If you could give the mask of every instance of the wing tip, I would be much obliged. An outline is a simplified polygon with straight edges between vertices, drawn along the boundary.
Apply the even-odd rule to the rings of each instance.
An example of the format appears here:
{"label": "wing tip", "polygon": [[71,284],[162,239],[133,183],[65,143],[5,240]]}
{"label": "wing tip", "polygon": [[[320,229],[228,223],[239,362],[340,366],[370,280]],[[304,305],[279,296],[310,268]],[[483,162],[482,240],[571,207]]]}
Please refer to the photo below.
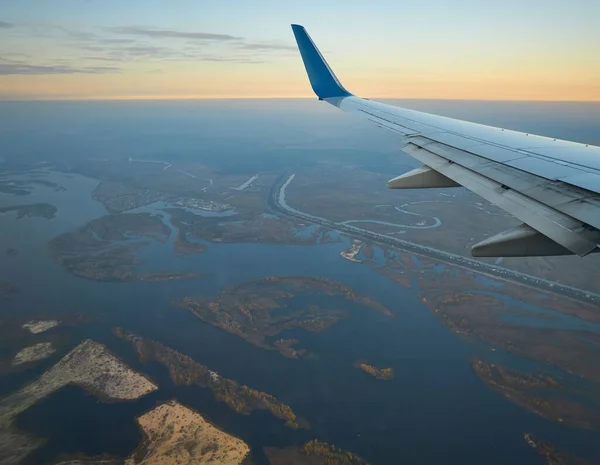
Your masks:
{"label": "wing tip", "polygon": [[292,29],[312,88],[316,95],[321,99],[352,96],[352,94],[345,89],[335,75],[303,26],[299,24],[291,24]]}
{"label": "wing tip", "polygon": [[292,23],[291,26],[292,30],[296,33],[297,32],[302,32],[306,33],[306,30],[304,26],[300,24],[294,23]]}

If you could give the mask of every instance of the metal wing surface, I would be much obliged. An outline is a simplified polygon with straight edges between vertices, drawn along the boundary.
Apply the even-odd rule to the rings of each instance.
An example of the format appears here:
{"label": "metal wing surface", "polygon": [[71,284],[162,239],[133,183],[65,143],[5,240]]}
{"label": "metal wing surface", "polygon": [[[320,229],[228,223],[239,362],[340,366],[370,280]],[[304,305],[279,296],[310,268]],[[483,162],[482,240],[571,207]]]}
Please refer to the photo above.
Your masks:
{"label": "metal wing surface", "polygon": [[403,150],[422,163],[422,167],[388,181],[389,188],[431,188],[463,186],[519,219],[524,224],[514,229],[505,231],[474,246],[471,253],[475,256],[536,256],[576,254],[581,256],[600,251],[600,147],[507,130],[406,109],[357,97],[346,90],[330,68],[304,28],[298,25],[291,25],[312,87],[319,98],[347,112],[352,113],[397,134],[404,145]]}

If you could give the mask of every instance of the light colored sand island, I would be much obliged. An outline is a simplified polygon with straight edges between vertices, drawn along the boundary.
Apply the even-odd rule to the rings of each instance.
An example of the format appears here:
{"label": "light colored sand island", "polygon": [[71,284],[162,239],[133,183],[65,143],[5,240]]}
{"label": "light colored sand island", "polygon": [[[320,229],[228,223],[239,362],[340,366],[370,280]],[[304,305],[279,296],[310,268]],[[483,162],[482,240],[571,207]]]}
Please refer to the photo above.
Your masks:
{"label": "light colored sand island", "polygon": [[4,465],[19,463],[27,454],[39,446],[40,441],[12,428],[12,419],[38,401],[68,384],[76,384],[83,387],[92,393],[108,400],[132,400],[156,390],[157,386],[148,379],[132,370],[108,351],[106,346],[87,339],[74,349],[36,380],[10,395],[0,401],[0,462]]}
{"label": "light colored sand island", "polygon": [[353,262],[361,263],[362,261],[355,258],[360,252],[362,247],[363,247],[364,243],[353,239],[351,246],[347,249],[341,251],[340,254],[343,258]]}
{"label": "light colored sand island", "polygon": [[36,334],[46,331],[56,326],[60,323],[56,320],[33,320],[24,324],[22,328],[29,330],[31,333]]}
{"label": "light colored sand island", "polygon": [[53,354],[55,350],[50,342],[42,342],[29,347],[26,347],[16,354],[12,362],[12,366],[17,366],[22,364],[41,360],[46,358]]}
{"label": "light colored sand island", "polygon": [[139,424],[146,436],[146,453],[141,461],[130,458],[126,461],[126,465],[157,464],[198,464],[239,465],[251,450],[245,442],[219,430],[210,424],[199,414],[175,401],[172,401],[157,407],[138,418]]}
{"label": "light colored sand island", "polygon": [[79,385],[105,398],[116,400],[129,400],[138,398],[157,389],[157,386],[145,377],[135,372],[114,356],[101,344],[90,340],[86,340],[74,349],[36,380],[0,401],[0,425],[28,408],[40,399],[71,383]]}

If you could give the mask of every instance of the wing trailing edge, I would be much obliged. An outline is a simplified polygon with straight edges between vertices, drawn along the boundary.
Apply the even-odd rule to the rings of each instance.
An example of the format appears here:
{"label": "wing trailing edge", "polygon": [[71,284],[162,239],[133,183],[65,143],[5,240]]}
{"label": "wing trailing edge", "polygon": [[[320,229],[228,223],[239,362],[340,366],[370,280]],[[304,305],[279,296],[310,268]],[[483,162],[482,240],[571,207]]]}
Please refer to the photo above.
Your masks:
{"label": "wing trailing edge", "polygon": [[404,189],[431,188],[461,187],[461,185],[428,166],[424,165],[423,166],[401,175],[388,181],[387,185],[391,189]]}

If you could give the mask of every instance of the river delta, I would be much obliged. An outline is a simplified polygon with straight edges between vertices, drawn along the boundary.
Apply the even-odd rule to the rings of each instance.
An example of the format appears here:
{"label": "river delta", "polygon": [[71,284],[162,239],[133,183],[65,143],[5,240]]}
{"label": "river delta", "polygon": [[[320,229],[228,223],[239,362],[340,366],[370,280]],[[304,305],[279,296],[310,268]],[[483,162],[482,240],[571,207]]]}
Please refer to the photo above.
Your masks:
{"label": "river delta", "polygon": [[[219,159],[200,164],[188,158],[117,154],[77,158],[64,154],[49,166],[14,167],[0,176],[0,243],[6,252],[0,272],[0,453],[5,463],[206,463],[272,465],[485,463],[490,465],[598,462],[600,321],[595,288],[553,274],[550,266],[538,274],[534,265],[472,261],[459,252],[456,238],[440,244],[439,234],[453,235],[453,224],[444,211],[436,211],[417,193],[394,203],[389,196],[373,205],[354,189],[346,202],[344,182],[323,183],[339,162],[278,166],[274,160],[242,169]],[[362,178],[368,186],[379,180],[382,168],[359,164],[336,171],[352,187]],[[496,213],[492,207],[453,197],[462,212],[476,210],[489,217]],[[431,201],[444,202],[444,192],[434,192]]]}

